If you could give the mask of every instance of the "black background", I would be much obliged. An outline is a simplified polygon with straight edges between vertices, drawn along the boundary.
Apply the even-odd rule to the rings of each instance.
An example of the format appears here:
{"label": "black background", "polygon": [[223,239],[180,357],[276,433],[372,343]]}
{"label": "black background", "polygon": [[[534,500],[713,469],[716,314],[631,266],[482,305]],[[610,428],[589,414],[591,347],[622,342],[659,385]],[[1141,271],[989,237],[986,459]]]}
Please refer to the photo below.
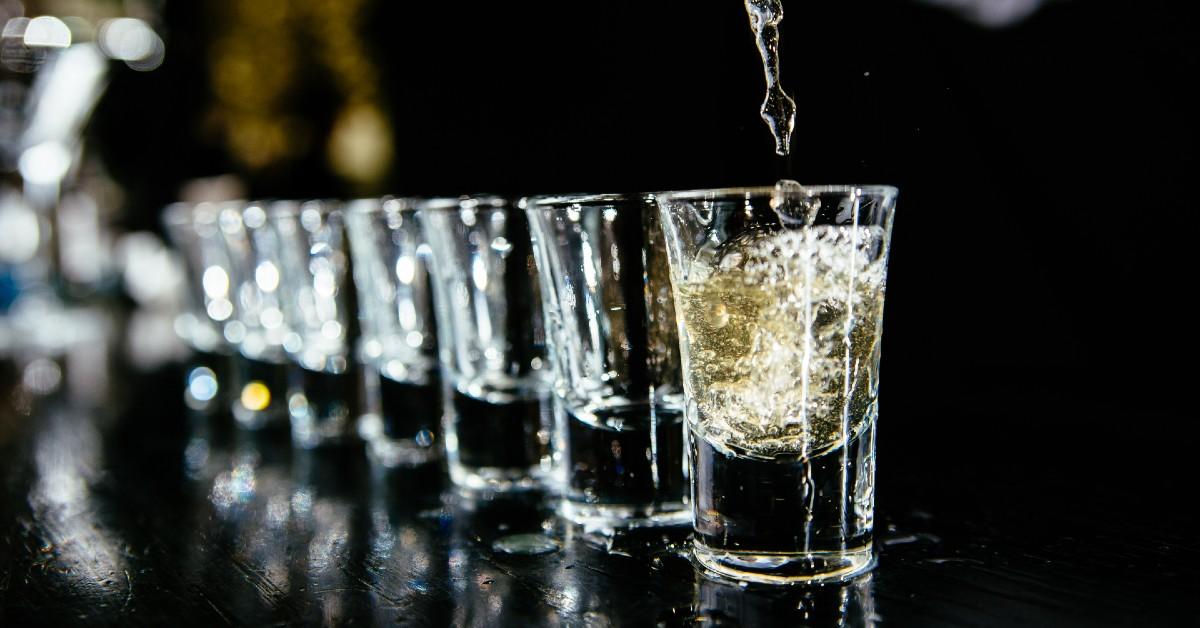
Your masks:
{"label": "black background", "polygon": [[[942,9],[913,2],[786,2],[782,34],[783,84],[799,103],[793,157],[785,167],[773,156],[771,136],[758,116],[764,80],[741,1],[718,2],[422,3],[376,2],[354,20],[383,75],[385,107],[394,131],[395,167],[376,193],[431,195],[486,191],[511,194],[679,189],[772,183],[780,173],[810,183],[888,183],[901,189],[890,272],[883,374],[884,406],[920,407],[962,397],[975,402],[1068,400],[1079,418],[1098,407],[1118,423],[1122,411],[1176,411],[1190,383],[1194,316],[1187,304],[1195,207],[1190,188],[1197,159],[1195,18],[1167,2],[1050,2],[1031,17],[1007,28],[985,29]],[[230,172],[241,174],[253,196],[314,197],[358,194],[329,172],[320,145],[270,170],[242,170],[203,124],[210,101],[207,68],[209,43],[221,34],[222,22],[207,3],[166,3],[167,62],[154,73],[117,72],[92,131],[112,171],[130,191],[130,227],[156,227],[158,208],[174,199],[186,178]],[[319,125],[331,118],[330,78],[314,68],[295,106]]]}

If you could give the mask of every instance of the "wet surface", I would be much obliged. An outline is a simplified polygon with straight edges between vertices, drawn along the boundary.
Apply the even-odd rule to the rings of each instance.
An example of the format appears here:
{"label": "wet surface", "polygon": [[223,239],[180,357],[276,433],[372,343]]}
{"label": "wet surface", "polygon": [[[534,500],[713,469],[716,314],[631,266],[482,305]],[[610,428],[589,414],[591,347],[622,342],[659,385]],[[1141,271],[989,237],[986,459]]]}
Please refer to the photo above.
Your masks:
{"label": "wet surface", "polygon": [[[1195,518],[1182,509],[1193,473],[1180,453],[1196,446],[1196,429],[1185,426],[1163,450],[1140,453],[1115,446],[1114,434],[1076,429],[1069,417],[1047,428],[1043,417],[950,407],[920,413],[891,407],[880,424],[877,541],[879,565],[869,576],[841,585],[776,588],[718,581],[698,572],[686,558],[686,535],[678,530],[646,531],[605,541],[564,525],[537,494],[487,502],[446,493],[441,467],[386,473],[372,470],[360,450],[293,452],[285,434],[254,436],[233,429],[228,418],[189,417],[182,398],[182,368],[126,377],[119,400],[88,410],[59,395],[43,398],[0,414],[0,625],[276,625],[363,624],[440,626],[843,625],[941,626],[980,625],[1179,625],[1191,620],[1190,602],[1200,590]],[[977,444],[953,435],[963,423],[1004,426]],[[1042,451],[1030,446],[1027,436],[1036,428],[1040,441],[1060,444]]]}

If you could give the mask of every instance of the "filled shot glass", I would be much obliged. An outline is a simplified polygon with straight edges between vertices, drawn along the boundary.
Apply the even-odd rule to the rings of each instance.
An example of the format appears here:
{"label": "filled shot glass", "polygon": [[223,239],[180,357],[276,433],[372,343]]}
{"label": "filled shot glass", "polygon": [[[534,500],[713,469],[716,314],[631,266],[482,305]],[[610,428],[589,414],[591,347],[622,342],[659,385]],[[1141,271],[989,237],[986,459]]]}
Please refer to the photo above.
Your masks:
{"label": "filled shot glass", "polygon": [[886,265],[897,190],[884,186],[810,186],[783,181],[775,187],[691,191],[658,194],[678,318],[690,446],[695,559],[709,570],[733,578],[765,582],[844,579],[871,567],[878,376]]}
{"label": "filled shot glass", "polygon": [[346,214],[362,328],[360,353],[373,391],[372,416],[378,420],[364,421],[363,430],[373,459],[387,467],[420,465],[441,458],[442,389],[438,363],[436,330],[428,265],[429,248],[417,219],[414,201],[405,198],[359,199],[348,204]]}
{"label": "filled shot glass", "polygon": [[526,198],[521,202],[530,219],[539,269],[551,359],[554,363],[558,455],[563,487],[562,515],[589,528],[610,529],[689,521],[683,423],[683,393],[674,310],[656,207],[651,196],[576,195]]}
{"label": "filled shot glass", "polygon": [[552,423],[549,395],[549,365],[545,363],[545,341],[537,275],[526,214],[497,197],[466,197],[424,201],[419,205],[418,218],[430,245],[440,361],[446,394],[443,428],[450,477],[458,487],[470,490],[497,491],[539,488],[551,478],[552,466],[550,447]]}
{"label": "filled shot glass", "polygon": [[359,444],[356,427],[362,407],[361,380],[352,349],[357,333],[356,302],[342,209],[337,202],[312,200],[308,201],[276,201],[268,207],[268,230],[257,232],[253,241],[259,268],[277,267],[279,291],[282,297],[284,333],[283,348],[298,367],[292,370],[287,393],[287,404],[293,443],[304,449]]}

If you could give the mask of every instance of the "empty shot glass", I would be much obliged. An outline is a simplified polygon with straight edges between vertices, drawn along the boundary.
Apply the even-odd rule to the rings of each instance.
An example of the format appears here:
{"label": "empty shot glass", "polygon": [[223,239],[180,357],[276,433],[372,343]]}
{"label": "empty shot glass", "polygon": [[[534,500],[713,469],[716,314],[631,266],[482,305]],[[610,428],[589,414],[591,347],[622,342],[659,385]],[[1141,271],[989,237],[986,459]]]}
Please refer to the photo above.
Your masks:
{"label": "empty shot glass", "polygon": [[446,394],[443,428],[450,476],[458,487],[473,490],[503,490],[540,488],[553,476],[550,446],[552,423],[549,399],[549,369],[545,361],[545,341],[537,275],[526,215],[498,197],[428,200],[419,205],[418,217],[430,245],[440,361]]}
{"label": "empty shot glass", "polygon": [[234,321],[232,294],[232,263],[218,226],[219,207],[211,203],[174,203],[164,210],[163,221],[167,234],[183,260],[186,274],[186,309],[176,318],[175,329],[177,334],[193,351],[185,381],[184,399],[188,409],[206,416],[228,412],[233,378],[232,347],[224,336],[225,326]]}
{"label": "empty shot glass", "polygon": [[280,263],[262,254],[263,241],[275,242],[267,222],[267,205],[260,202],[248,203],[222,202],[218,222],[232,262],[232,298],[234,319],[225,325],[224,336],[237,350],[235,361],[235,396],[231,410],[238,424],[247,429],[255,430],[285,428],[288,424],[286,398],[292,368],[283,345],[289,332],[284,323],[284,297],[280,288],[281,280]]}
{"label": "empty shot glass", "polygon": [[873,565],[872,540],[878,376],[886,265],[897,190],[884,186],[810,186],[783,181],[775,187],[676,192],[658,195],[678,316],[690,444],[695,555],[699,563],[718,574],[762,582],[844,579]]}
{"label": "empty shot glass", "polygon": [[212,203],[175,203],[164,209],[163,222],[171,242],[180,253],[186,270],[187,308],[175,321],[176,333],[195,351],[210,352],[227,350],[229,344],[224,337],[224,326],[233,320],[234,306],[231,298],[233,266],[229,253],[222,239],[218,223],[219,207]]}
{"label": "empty shot glass", "polygon": [[442,389],[437,356],[436,328],[428,267],[429,248],[416,216],[415,202],[409,199],[387,198],[350,201],[346,210],[362,331],[360,351],[373,392],[370,417],[362,427],[372,458],[386,467],[419,465],[441,458]]}
{"label": "empty shot glass", "polygon": [[539,267],[547,331],[555,374],[554,384],[559,462],[563,477],[562,513],[569,519],[593,528],[606,529],[691,521],[687,508],[682,387],[675,318],[664,251],[653,196],[578,195],[522,199],[532,227],[535,254]]}
{"label": "empty shot glass", "polygon": [[362,404],[361,378],[352,349],[357,338],[356,298],[341,206],[337,202],[313,200],[309,201],[276,201],[268,207],[268,230],[255,231],[253,241],[259,268],[277,267],[283,310],[283,348],[298,367],[292,370],[287,397],[293,444],[305,449],[359,444],[356,427]]}

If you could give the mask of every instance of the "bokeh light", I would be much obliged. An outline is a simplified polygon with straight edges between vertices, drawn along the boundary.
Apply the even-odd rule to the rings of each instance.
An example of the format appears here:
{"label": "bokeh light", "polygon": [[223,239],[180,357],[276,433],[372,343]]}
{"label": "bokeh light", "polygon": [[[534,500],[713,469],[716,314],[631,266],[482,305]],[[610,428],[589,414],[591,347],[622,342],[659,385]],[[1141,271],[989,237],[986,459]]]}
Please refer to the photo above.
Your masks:
{"label": "bokeh light", "polygon": [[241,391],[240,400],[242,406],[251,411],[260,411],[265,409],[270,405],[271,399],[271,394],[269,388],[263,383],[259,381],[252,381],[245,385]]}

